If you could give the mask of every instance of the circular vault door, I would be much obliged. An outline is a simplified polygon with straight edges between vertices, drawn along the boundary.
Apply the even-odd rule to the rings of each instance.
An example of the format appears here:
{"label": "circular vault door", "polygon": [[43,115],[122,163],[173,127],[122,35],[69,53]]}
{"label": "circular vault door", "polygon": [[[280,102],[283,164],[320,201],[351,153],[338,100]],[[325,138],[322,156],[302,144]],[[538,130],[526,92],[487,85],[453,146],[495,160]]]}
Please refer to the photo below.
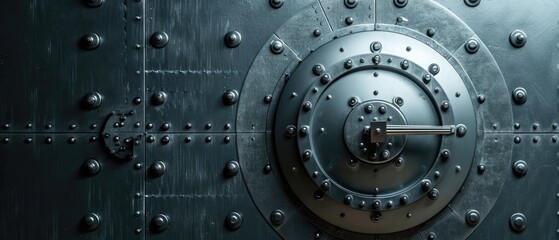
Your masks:
{"label": "circular vault door", "polygon": [[[455,16],[435,3],[427,1],[382,1],[324,1],[307,7],[277,30],[257,56],[246,79],[239,104],[238,126],[246,125],[251,121],[260,122],[267,131],[260,139],[240,135],[238,149],[248,187],[258,208],[284,238],[299,237],[285,225],[310,224],[317,237],[324,232],[339,237],[408,237],[452,234],[456,237],[467,237],[490,211],[504,182],[505,177],[495,177],[492,182],[484,180],[485,164],[489,164],[496,175],[510,162],[511,147],[486,130],[512,127],[511,107],[503,77],[491,54],[476,34]],[[486,95],[508,97],[500,101],[486,101]],[[275,192],[263,194],[259,192],[271,186],[280,186]],[[258,105],[268,105],[266,112],[251,111]],[[468,195],[459,192],[476,189],[476,193]],[[473,199],[483,194],[482,202]],[[267,90],[270,95],[258,95]],[[415,20],[410,20],[405,16],[413,16]]]}

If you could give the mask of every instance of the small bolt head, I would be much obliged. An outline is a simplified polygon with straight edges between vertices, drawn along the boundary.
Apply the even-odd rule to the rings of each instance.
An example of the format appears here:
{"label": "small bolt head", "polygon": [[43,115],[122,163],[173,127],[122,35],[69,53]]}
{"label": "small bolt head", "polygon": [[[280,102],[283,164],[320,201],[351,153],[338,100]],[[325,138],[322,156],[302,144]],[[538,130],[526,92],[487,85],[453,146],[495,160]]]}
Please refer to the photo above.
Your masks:
{"label": "small bolt head", "polygon": [[356,7],[358,4],[358,0],[344,0],[344,3],[346,7],[351,9]]}
{"label": "small bolt head", "polygon": [[469,210],[466,214],[466,223],[470,226],[474,226],[478,224],[481,219],[480,214],[477,210]]}
{"label": "small bolt head", "polygon": [[428,193],[428,197],[432,200],[437,200],[439,197],[439,190],[435,188],[434,188]]}
{"label": "small bolt head", "polygon": [[525,215],[521,213],[516,213],[512,215],[509,220],[509,224],[512,230],[513,230],[516,232],[522,232],[526,228],[527,220]]}
{"label": "small bolt head", "polygon": [[351,69],[353,66],[353,61],[350,59],[346,60],[344,63],[344,67],[347,69]]}
{"label": "small bolt head", "polygon": [[399,97],[395,97],[393,100],[394,104],[396,104],[396,105],[401,107],[402,106],[404,105],[404,101],[403,98]]}
{"label": "small bolt head", "polygon": [[85,161],[82,166],[82,172],[87,176],[93,176],[97,175],[100,171],[100,165],[98,161],[94,159],[89,159]]}
{"label": "small bolt head", "polygon": [[464,46],[466,51],[471,54],[476,53],[479,49],[479,42],[475,39],[469,39],[465,44]]}
{"label": "small bolt head", "polygon": [[520,48],[524,46],[528,40],[527,37],[526,33],[520,30],[514,30],[509,36],[509,41],[512,46],[516,48]]}
{"label": "small bolt head", "polygon": [[462,124],[458,124],[456,127],[456,135],[459,137],[463,137],[465,136],[467,132],[467,128],[466,126]]}
{"label": "small bolt head", "polygon": [[519,136],[515,136],[513,141],[515,142],[513,143],[519,144],[521,142],[521,138]]}
{"label": "small bolt head", "polygon": [[238,229],[242,226],[243,220],[243,218],[241,214],[237,212],[232,212],[228,214],[225,220],[225,224],[228,229],[233,231]]}
{"label": "small bolt head", "polygon": [[293,137],[295,136],[297,132],[297,128],[293,125],[288,125],[285,130],[285,135],[288,137]]}
{"label": "small bolt head", "polygon": [[387,107],[385,105],[381,105],[378,110],[380,114],[386,114],[387,110]]}
{"label": "small bolt head", "polygon": [[351,204],[353,200],[353,196],[351,195],[346,195],[344,198],[344,204],[349,205]]}
{"label": "small bolt head", "polygon": [[152,104],[156,105],[160,105],[164,104],[167,100],[167,95],[166,93],[162,91],[158,91],[153,94],[151,100],[152,100]]}
{"label": "small bolt head", "polygon": [[328,74],[326,74],[322,76],[321,79],[321,83],[324,84],[328,84],[331,80],[331,76]]}
{"label": "small bolt head", "polygon": [[409,197],[406,195],[402,195],[399,200],[400,200],[400,204],[403,205],[407,204],[409,200]]}
{"label": "small bolt head", "polygon": [[486,100],[486,99],[485,95],[479,95],[477,98],[478,102],[481,104],[485,102]]}
{"label": "small bolt head", "polygon": [[434,64],[432,64],[428,67],[429,71],[432,75],[436,75],[440,72],[440,68],[438,64],[432,63]]}
{"label": "small bolt head", "polygon": [[81,220],[81,227],[83,231],[93,231],[99,227],[101,218],[95,213],[89,213],[85,215],[84,215]]}
{"label": "small bolt head", "polygon": [[348,25],[348,26],[353,24],[354,20],[352,17],[346,17],[345,20],[346,25]]}
{"label": "small bolt head", "polygon": [[450,105],[449,101],[445,100],[444,100],[441,105],[441,107],[440,107],[442,111],[446,111],[449,110],[450,106]]}
{"label": "small bolt head", "polygon": [[232,105],[238,102],[239,98],[239,94],[237,90],[233,89],[226,90],[222,97],[223,103],[227,105]]}
{"label": "small bolt head", "polygon": [[520,87],[513,90],[512,95],[513,101],[517,104],[524,104],[527,100],[527,93],[526,89]]}
{"label": "small bolt head", "polygon": [[83,0],[83,3],[87,6],[91,8],[96,8],[100,6],[101,6],[104,1],[105,0]]}
{"label": "small bolt head", "polygon": [[140,97],[136,97],[133,99],[133,103],[136,105],[137,105],[141,104],[142,100]]}
{"label": "small bolt head", "polygon": [[270,0],[269,3],[272,8],[278,9],[282,7],[284,3],[285,0]]}
{"label": "small bolt head", "polygon": [[424,179],[423,181],[422,179],[421,186],[421,187],[423,191],[427,191],[430,190],[432,185],[430,180],[426,179]]}
{"label": "small bolt head", "polygon": [[312,70],[313,74],[317,75],[315,76],[319,76],[325,71],[325,67],[321,64],[317,64],[313,66]]}
{"label": "small bolt head", "polygon": [[149,172],[150,176],[155,178],[160,177],[164,175],[166,171],[166,165],[164,162],[160,161],[154,161],[156,162],[152,163],[149,169]]}
{"label": "small bolt head", "polygon": [[154,232],[161,232],[165,230],[169,227],[169,217],[163,214],[156,214],[156,215],[152,217],[150,224],[150,230]]}
{"label": "small bolt head", "polygon": [[394,0],[394,5],[399,8],[402,8],[406,6],[408,2],[408,0]]}
{"label": "small bolt head", "polygon": [[320,186],[323,191],[327,191],[329,190],[331,185],[330,184],[329,180],[324,180],[320,185]]}
{"label": "small bolt head", "polygon": [[95,92],[90,92],[84,96],[82,102],[84,107],[91,110],[94,109],[98,108],[101,105],[102,101],[102,97],[99,93]]}
{"label": "small bolt head", "polygon": [[80,40],[80,46],[85,50],[92,50],[96,49],[100,46],[101,42],[101,38],[95,33],[88,33],[84,35],[83,35]]}
{"label": "small bolt head", "polygon": [[284,50],[284,45],[282,41],[278,40],[273,40],[270,44],[270,48],[272,52],[272,53],[277,54],[281,54]]}
{"label": "small bolt head", "polygon": [[433,37],[435,35],[436,31],[436,30],[432,28],[428,28],[426,33],[428,37]]}
{"label": "small bolt head", "polygon": [[233,160],[229,160],[225,165],[224,170],[224,174],[228,177],[232,177],[238,174],[240,170],[240,166],[238,162]]}
{"label": "small bolt head", "polygon": [[313,35],[316,37],[319,37],[321,34],[321,30],[320,29],[316,29],[313,31]]}
{"label": "small bolt head", "polygon": [[400,64],[400,65],[403,70],[407,70],[408,69],[410,65],[408,60],[402,60]]}
{"label": "small bolt head", "polygon": [[166,32],[160,31],[156,32],[155,32],[151,35],[150,40],[151,45],[155,48],[162,48],[166,46],[169,40],[169,37]]}
{"label": "small bolt head", "polygon": [[273,225],[278,226],[284,223],[285,215],[283,211],[278,209],[277,209],[273,211],[270,216],[270,221],[271,221]]}
{"label": "small bolt head", "polygon": [[302,155],[302,158],[305,160],[309,160],[312,156],[312,151],[307,149],[307,150],[304,151]]}
{"label": "small bolt head", "polygon": [[482,0],[464,0],[465,4],[470,7],[475,7],[479,5],[481,1]]}
{"label": "small bolt head", "polygon": [[241,34],[237,31],[231,31],[226,34],[224,38],[224,41],[227,47],[231,48],[235,48],[239,46],[241,44],[242,38]]}
{"label": "small bolt head", "polygon": [[526,162],[522,160],[517,160],[513,165],[513,171],[516,176],[521,177],[525,176],[526,175],[528,170],[528,166]]}
{"label": "small bolt head", "polygon": [[351,107],[352,107],[356,105],[360,102],[359,98],[354,96],[355,97],[351,97],[348,101],[348,105]]}
{"label": "small bolt head", "polygon": [[267,103],[271,103],[272,99],[272,95],[266,95],[264,98],[264,102]]}

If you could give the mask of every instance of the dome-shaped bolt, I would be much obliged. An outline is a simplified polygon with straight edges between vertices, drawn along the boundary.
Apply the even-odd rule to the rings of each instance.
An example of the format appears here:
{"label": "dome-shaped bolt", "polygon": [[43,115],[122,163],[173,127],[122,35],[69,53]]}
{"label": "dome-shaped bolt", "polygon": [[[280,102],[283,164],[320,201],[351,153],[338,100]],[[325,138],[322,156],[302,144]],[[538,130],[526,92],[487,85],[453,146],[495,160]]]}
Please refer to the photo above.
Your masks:
{"label": "dome-shaped bolt", "polygon": [[395,97],[393,100],[394,104],[395,104],[400,107],[403,106],[404,102],[403,98],[399,97]]}
{"label": "dome-shaped bolt", "polygon": [[353,61],[350,59],[346,60],[344,63],[344,67],[347,69],[349,69],[353,67]]}
{"label": "dome-shaped bolt", "polygon": [[399,8],[402,8],[406,6],[408,2],[408,0],[394,0],[394,5]]}
{"label": "dome-shaped bolt", "polygon": [[439,191],[435,188],[434,188],[428,193],[428,197],[432,200],[437,200],[439,197]]}
{"label": "dome-shaped bolt", "polygon": [[312,157],[312,153],[310,149],[309,151],[308,149],[304,151],[302,155],[302,156],[304,160],[308,160]]}
{"label": "dome-shaped bolt", "polygon": [[95,8],[101,6],[104,1],[105,0],[83,0],[83,3],[87,6],[93,8]]}
{"label": "dome-shaped bolt", "polygon": [[436,238],[436,234],[432,232],[428,234],[427,239],[430,240],[435,240]]}
{"label": "dome-shaped bolt", "polygon": [[432,79],[432,75],[428,74],[425,74],[422,78],[422,79],[425,84],[429,84],[430,83]]}
{"label": "dome-shaped bolt", "polygon": [[102,97],[99,93],[95,92],[90,92],[83,97],[82,103],[85,108],[90,109],[95,109],[99,107],[101,105],[102,101]]}
{"label": "dome-shaped bolt", "polygon": [[344,198],[344,204],[349,205],[351,204],[353,200],[353,196],[351,195],[346,195]]}
{"label": "dome-shaped bolt", "polygon": [[48,137],[45,139],[45,143],[47,144],[51,144],[53,141],[54,140],[50,137]]}
{"label": "dome-shaped bolt", "polygon": [[321,83],[324,84],[328,84],[331,80],[331,76],[328,74],[326,74],[322,76],[321,79]]}
{"label": "dome-shaped bolt", "polygon": [[238,90],[230,89],[223,94],[222,99],[225,105],[232,105],[238,102],[239,98],[239,93],[236,91]]}
{"label": "dome-shaped bolt", "polygon": [[524,214],[520,213],[515,213],[510,217],[509,222],[511,229],[515,231],[516,232],[522,232],[526,228],[527,220]]}
{"label": "dome-shaped bolt", "polygon": [[470,7],[475,7],[479,5],[481,1],[482,0],[464,0],[465,4]]}
{"label": "dome-shaped bolt", "polygon": [[303,103],[302,107],[303,111],[307,112],[311,110],[312,108],[312,103],[308,101],[307,101]]}
{"label": "dome-shaped bolt", "polygon": [[519,136],[515,136],[513,140],[515,142],[513,143],[519,144],[521,142],[521,138]]}
{"label": "dome-shaped bolt", "polygon": [[281,8],[283,6],[284,2],[284,0],[270,0],[269,2],[270,6],[276,9]]}
{"label": "dome-shaped bolt", "polygon": [[359,98],[355,97],[351,97],[348,101],[348,104],[351,108],[352,107],[358,104],[359,102]]}
{"label": "dome-shaped bolt", "polygon": [[275,54],[281,54],[284,50],[284,46],[282,41],[278,40],[273,40],[270,45],[270,47],[271,51]]}
{"label": "dome-shaped bolt", "polygon": [[528,166],[526,162],[522,160],[517,160],[513,165],[513,170],[514,174],[518,176],[519,177],[525,176],[526,175],[528,170]]}
{"label": "dome-shaped bolt", "polygon": [[394,162],[394,165],[397,167],[401,167],[404,163],[404,159],[401,157],[397,158]]}
{"label": "dome-shaped bolt", "polygon": [[463,137],[465,136],[467,132],[467,128],[466,126],[462,124],[458,124],[456,127],[456,135],[459,137]]}
{"label": "dome-shaped bolt", "polygon": [[517,48],[523,47],[526,43],[528,39],[527,38],[527,34],[520,30],[516,30],[512,32],[509,37],[509,42],[510,40],[511,45]]}
{"label": "dome-shaped bolt", "polygon": [[239,46],[241,44],[242,38],[241,34],[237,31],[231,31],[226,34],[224,38],[224,41],[227,47],[231,48],[235,48]]}
{"label": "dome-shaped bolt", "polygon": [[381,201],[379,200],[374,200],[372,206],[373,209],[378,210],[381,208]]}
{"label": "dome-shaped bolt", "polygon": [[161,232],[165,230],[169,227],[169,217],[163,214],[156,214],[156,215],[152,217],[150,224],[150,230],[154,232]]}
{"label": "dome-shaped bolt", "polygon": [[270,219],[273,225],[278,226],[284,223],[285,215],[283,211],[278,209],[277,209],[273,211],[270,216]]}
{"label": "dome-shaped bolt", "polygon": [[295,136],[297,132],[297,128],[293,125],[288,125],[285,130],[285,135],[288,137],[293,137]]}
{"label": "dome-shaped bolt", "polygon": [[321,30],[320,29],[316,29],[313,31],[313,35],[316,37],[319,37],[321,34]]}
{"label": "dome-shaped bolt", "polygon": [[242,225],[243,221],[242,215],[240,213],[236,212],[232,212],[228,214],[225,220],[225,226],[230,230],[235,230],[239,229]]}
{"label": "dome-shaped bolt", "polygon": [[399,200],[401,205],[404,205],[408,203],[409,199],[410,198],[406,195],[402,195]]}
{"label": "dome-shaped bolt", "polygon": [[464,46],[466,51],[471,54],[476,53],[479,49],[479,42],[475,39],[469,39],[465,44]]}
{"label": "dome-shaped bolt", "polygon": [[354,20],[352,17],[346,17],[345,20],[346,25],[348,25],[348,26],[353,24]]}
{"label": "dome-shaped bolt", "polygon": [[330,188],[330,182],[328,180],[324,180],[320,185],[320,188],[324,191],[328,191]]}
{"label": "dome-shaped bolt", "polygon": [[434,64],[432,64],[428,67],[429,71],[432,75],[436,75],[440,72],[440,68],[438,64],[432,63]]}
{"label": "dome-shaped bolt", "polygon": [[142,100],[140,97],[136,97],[133,99],[133,103],[136,105],[137,105],[141,104]]}
{"label": "dome-shaped bolt", "polygon": [[266,95],[264,98],[264,102],[266,103],[270,103],[272,100],[272,95]]}
{"label": "dome-shaped bolt", "polygon": [[309,131],[309,126],[305,125],[303,125],[300,129],[299,131],[301,136],[305,136],[308,135]]}
{"label": "dome-shaped bolt", "polygon": [[450,107],[450,103],[446,100],[444,100],[441,105],[441,107],[440,107],[442,111],[447,111]]}
{"label": "dome-shaped bolt", "polygon": [[170,137],[166,135],[167,136],[163,136],[161,139],[161,144],[165,145],[169,143],[170,141]]}
{"label": "dome-shaped bolt", "polygon": [[390,151],[388,150],[384,150],[382,153],[382,158],[386,160],[387,159],[390,157]]}
{"label": "dome-shaped bolt", "polygon": [[156,162],[152,163],[149,169],[149,172],[150,176],[155,177],[160,177],[165,174],[166,170],[166,165],[164,162],[160,161],[154,161]]}
{"label": "dome-shaped bolt", "polygon": [[401,68],[405,70],[406,70],[408,69],[410,65],[408,60],[402,60],[400,64]]}
{"label": "dome-shaped bolt", "polygon": [[160,31],[153,33],[150,38],[150,42],[153,47],[156,48],[162,48],[166,46],[169,40],[169,37],[166,32]]}
{"label": "dome-shaped bolt", "polygon": [[157,105],[161,105],[165,103],[167,99],[167,95],[166,93],[162,91],[158,91],[153,94],[151,98],[152,102],[152,104]]}
{"label": "dome-shaped bolt", "polygon": [[99,47],[101,43],[101,39],[97,34],[93,33],[88,33],[84,35],[83,35],[80,40],[80,45],[83,49],[88,50],[93,50]]}
{"label": "dome-shaped bolt", "polygon": [[368,104],[364,107],[364,111],[368,114],[372,113],[374,109],[374,106],[372,104]]}
{"label": "dome-shaped bolt", "polygon": [[432,185],[430,180],[426,179],[425,179],[421,181],[421,187],[423,191],[427,191],[430,190]]}
{"label": "dome-shaped bolt", "polygon": [[313,74],[317,75],[315,76],[320,76],[325,70],[324,66],[321,64],[317,64],[313,66],[312,70]]}
{"label": "dome-shaped bolt", "polygon": [[93,176],[97,175],[100,171],[100,165],[98,161],[94,159],[89,159],[85,161],[82,166],[82,172],[87,176]]}
{"label": "dome-shaped bolt", "polygon": [[512,95],[513,101],[517,104],[524,104],[527,100],[527,91],[523,88],[520,87],[513,90]]}
{"label": "dome-shaped bolt", "polygon": [[485,95],[479,95],[477,98],[477,99],[480,104],[484,103],[486,99]]}
{"label": "dome-shaped bolt", "polygon": [[356,7],[358,4],[358,0],[344,0],[344,3],[346,7],[351,9]]}
{"label": "dome-shaped bolt", "polygon": [[469,210],[466,214],[465,219],[466,217],[466,223],[470,226],[474,226],[478,224],[481,219],[479,212],[476,210]]}
{"label": "dome-shaped bolt", "polygon": [[81,227],[83,231],[92,231],[98,228],[100,224],[100,216],[95,213],[89,213],[85,215],[84,215],[81,220]]}
{"label": "dome-shaped bolt", "polygon": [[380,114],[385,114],[387,111],[387,107],[385,105],[381,105],[378,110]]}
{"label": "dome-shaped bolt", "polygon": [[436,34],[436,30],[432,28],[428,28],[430,29],[427,29],[426,33],[428,37],[432,37]]}
{"label": "dome-shaped bolt", "polygon": [[[374,41],[376,42],[372,42],[370,46],[370,50],[373,52],[379,52],[382,48],[382,44],[380,42]],[[374,58],[377,56],[378,56],[379,63],[380,61],[380,56],[378,55],[375,55],[373,58],[373,62],[375,60]]]}
{"label": "dome-shaped bolt", "polygon": [[169,123],[165,123],[161,125],[161,130],[166,131],[170,129],[171,125]]}
{"label": "dome-shaped bolt", "polygon": [[229,177],[233,177],[233,176],[237,175],[240,170],[240,166],[238,162],[233,160],[229,160],[225,165],[224,170],[225,175]]}

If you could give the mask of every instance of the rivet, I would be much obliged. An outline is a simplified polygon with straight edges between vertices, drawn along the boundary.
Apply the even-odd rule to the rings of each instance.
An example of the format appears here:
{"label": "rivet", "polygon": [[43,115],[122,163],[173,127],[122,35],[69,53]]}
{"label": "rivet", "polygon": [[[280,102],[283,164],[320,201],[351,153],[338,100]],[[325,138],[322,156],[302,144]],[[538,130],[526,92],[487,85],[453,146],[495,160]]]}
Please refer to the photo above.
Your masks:
{"label": "rivet", "polygon": [[440,72],[440,68],[438,64],[432,63],[434,64],[432,64],[428,67],[429,71],[432,75],[436,75]]}
{"label": "rivet", "polygon": [[406,49],[407,52],[409,52],[413,49],[412,48],[411,46],[407,46]]}
{"label": "rivet", "polygon": [[401,205],[404,205],[408,203],[409,197],[406,195],[402,195],[399,200]]}
{"label": "rivet", "polygon": [[524,104],[527,100],[527,91],[523,88],[520,87],[513,90],[512,95],[513,101],[517,104]]}
{"label": "rivet", "polygon": [[162,91],[158,91],[153,94],[151,99],[153,104],[156,105],[161,105],[165,103],[167,99],[167,95],[166,93]]}
{"label": "rivet", "polygon": [[84,35],[83,35],[80,40],[80,45],[83,49],[88,50],[93,50],[99,47],[101,43],[101,39],[97,34],[93,33],[88,33]]}
{"label": "rivet", "polygon": [[387,111],[387,107],[385,105],[381,105],[378,110],[380,114],[385,114]]}
{"label": "rivet", "polygon": [[401,68],[405,70],[407,70],[409,67],[409,61],[407,60],[402,60],[400,64]]}
{"label": "rivet", "polygon": [[142,216],[141,215],[141,211],[135,211],[133,215],[136,217]]}
{"label": "rivet", "polygon": [[478,165],[477,169],[480,174],[484,173],[485,169],[485,166],[483,165]]}
{"label": "rivet", "polygon": [[313,35],[316,37],[319,37],[321,34],[321,30],[320,29],[316,29],[313,31]]}
{"label": "rivet", "polygon": [[240,166],[238,162],[233,160],[229,160],[225,165],[224,170],[224,174],[228,177],[232,177],[236,175],[237,175],[240,170]]}
{"label": "rivet", "polygon": [[69,137],[68,139],[68,143],[73,144],[76,142],[76,138],[74,137]]}
{"label": "rivet", "polygon": [[136,230],[135,228],[135,233],[138,234],[140,234],[142,231],[142,229],[138,228]]}
{"label": "rivet", "polygon": [[209,129],[208,130],[212,128],[212,124],[211,123],[207,123],[205,126],[205,129]]}
{"label": "rivet", "polygon": [[100,165],[98,161],[94,159],[87,159],[82,165],[82,169],[83,173],[87,176],[93,176],[97,175],[100,171]]}
{"label": "rivet", "polygon": [[279,40],[273,40],[270,45],[270,47],[271,51],[275,54],[281,54],[284,50],[283,42]]}
{"label": "rivet", "polygon": [[394,0],[394,5],[399,8],[402,8],[406,6],[408,2],[408,0]]}
{"label": "rivet", "polygon": [[352,25],[352,24],[354,20],[352,17],[346,17],[345,20],[346,25]]}
{"label": "rivet", "polygon": [[321,182],[320,187],[323,191],[327,191],[329,190],[331,185],[329,180],[325,180]]}
{"label": "rivet", "polygon": [[428,28],[430,29],[427,29],[426,33],[428,37],[433,37],[435,35],[436,31],[436,30],[432,28]]}
{"label": "rivet", "polygon": [[331,80],[331,76],[328,74],[326,74],[322,76],[320,81],[321,81],[322,84],[328,84]]}
{"label": "rivet", "polygon": [[386,205],[386,208],[392,208],[393,206],[393,201],[388,201]]}
{"label": "rivet", "polygon": [[374,106],[371,104],[367,104],[364,109],[364,111],[368,114],[372,113],[374,109]]}
{"label": "rivet", "polygon": [[480,104],[484,103],[486,99],[485,95],[478,95],[477,99]]}
{"label": "rivet", "polygon": [[344,204],[349,205],[351,204],[353,200],[353,196],[351,195],[346,195],[344,198]]}
{"label": "rivet", "polygon": [[344,3],[346,7],[351,9],[356,7],[358,4],[358,0],[344,0]]}
{"label": "rivet", "polygon": [[134,169],[139,170],[142,168],[142,164],[140,163],[135,163],[134,165]]}
{"label": "rivet", "polygon": [[224,143],[229,143],[231,140],[232,139],[228,136],[225,136],[224,139]]}
{"label": "rivet", "polygon": [[308,149],[304,151],[302,155],[302,157],[304,160],[308,160],[312,157],[312,153],[310,149],[309,151]]}
{"label": "rivet", "polygon": [[270,0],[269,2],[270,6],[276,9],[281,8],[283,6],[284,2],[284,0]]}
{"label": "rivet", "polygon": [[480,220],[480,216],[479,211],[471,209],[473,210],[469,210],[466,214],[466,223],[470,226],[474,226],[478,224],[481,219]]}
{"label": "rivet", "polygon": [[47,144],[51,144],[53,141],[54,140],[50,137],[48,137],[45,139],[45,143]]}
{"label": "rivet", "polygon": [[[370,49],[373,53],[378,52],[382,49],[382,44],[380,42],[376,41],[374,42],[372,42],[370,46]],[[375,61],[375,57],[378,56],[378,60],[380,63],[380,56],[376,55],[375,55],[373,59],[373,61]]]}
{"label": "rivet", "polygon": [[32,124],[30,123],[29,123],[25,125],[25,128],[29,129],[32,128]]}
{"label": "rivet", "polygon": [[4,130],[5,129],[9,129],[10,128],[10,124],[7,123],[3,125]]}
{"label": "rivet", "polygon": [[264,167],[264,173],[268,174],[269,173],[272,171],[272,168],[270,164],[266,164]]}
{"label": "rivet", "polygon": [[242,226],[243,222],[243,219],[241,214],[237,212],[232,212],[228,214],[225,220],[225,224],[228,229],[233,231],[238,229]]}
{"label": "rivet", "polygon": [[151,143],[155,141],[155,137],[150,135],[150,136],[147,137],[146,140],[148,143]]}
{"label": "rivet", "polygon": [[441,110],[443,111],[447,111],[450,107],[450,103],[446,100],[444,100],[441,105]]}
{"label": "rivet", "polygon": [[411,218],[412,216],[412,214],[411,213],[407,213],[406,216],[407,218]]}
{"label": "rivet", "polygon": [[521,138],[519,136],[515,136],[514,139],[514,143],[518,143],[517,144],[521,142]]}
{"label": "rivet", "polygon": [[324,66],[321,64],[317,64],[313,66],[312,70],[313,74],[317,75],[315,76],[320,76],[325,70]]}
{"label": "rivet", "polygon": [[272,95],[266,95],[264,98],[264,102],[268,104],[269,103],[272,101]]}
{"label": "rivet", "polygon": [[166,46],[169,40],[169,37],[166,32],[160,31],[153,33],[150,38],[150,42],[153,47],[156,48],[162,48]]}
{"label": "rivet", "polygon": [[350,59],[349,59],[345,61],[344,66],[346,69],[351,69],[353,66],[353,61]]}
{"label": "rivet", "polygon": [[512,215],[509,220],[509,224],[512,230],[513,230],[516,232],[522,232],[526,228],[527,220],[525,215],[521,213],[516,213]]}
{"label": "rivet", "polygon": [[438,189],[434,188],[428,193],[428,197],[432,200],[437,200],[439,197],[439,193]]}
{"label": "rivet", "polygon": [[482,0],[464,0],[465,4],[470,7],[475,7],[479,5],[481,1]]}
{"label": "rivet", "polygon": [[458,137],[462,137],[466,135],[467,131],[467,127],[466,126],[462,124],[458,124],[456,127],[456,134]]}
{"label": "rivet", "polygon": [[538,143],[539,141],[539,137],[535,136],[533,138],[533,143]]}
{"label": "rivet", "polygon": [[553,129],[557,129],[558,128],[558,124],[557,123],[553,123],[552,126]]}
{"label": "rivet", "polygon": [[187,123],[185,126],[185,130],[186,128],[187,130],[192,128],[192,124],[191,123]]}
{"label": "rivet", "polygon": [[405,160],[401,157],[397,158],[394,162],[394,165],[397,167],[401,167],[403,165],[404,161]]}
{"label": "rivet", "polygon": [[435,240],[436,238],[436,234],[432,232],[430,232],[427,237],[428,240]]}
{"label": "rivet", "polygon": [[509,36],[509,41],[513,47],[519,48],[523,47],[526,43],[528,39],[527,38],[527,34],[520,30],[514,30]]}
{"label": "rivet", "polygon": [[185,139],[185,143],[190,143],[192,141],[192,137],[186,137]]}
{"label": "rivet", "polygon": [[285,130],[285,135],[288,137],[292,137],[296,135],[297,129],[294,125],[288,125]]}
{"label": "rivet", "polygon": [[521,177],[526,175],[528,170],[528,166],[526,162],[522,160],[517,160],[513,165],[513,171],[516,176]]}
{"label": "rivet", "polygon": [[358,206],[359,208],[363,208],[365,206],[365,202],[364,201],[360,201],[358,204]]}
{"label": "rivet", "polygon": [[534,123],[532,126],[533,129],[536,130],[539,128],[539,124],[538,123]]}
{"label": "rivet", "polygon": [[46,124],[45,127],[45,129],[50,129],[54,126],[51,124]]}
{"label": "rivet", "polygon": [[[376,65],[380,64],[381,60],[381,57],[379,55],[374,55],[372,61],[374,62],[372,63]],[[378,77],[378,72],[375,72],[373,73],[374,77]]]}
{"label": "rivet", "polygon": [[212,141],[212,137],[211,136],[207,136],[205,139],[205,141],[206,143],[210,143]]}
{"label": "rivet", "polygon": [[558,138],[556,135],[551,138],[553,143],[556,143]]}
{"label": "rivet", "polygon": [[161,125],[161,130],[166,131],[170,129],[171,125],[169,123],[165,123]]}
{"label": "rivet", "polygon": [[142,98],[136,97],[133,99],[133,103],[137,105],[141,104],[142,100],[140,99]]}
{"label": "rivet", "polygon": [[273,225],[278,226],[284,223],[285,215],[283,211],[279,209],[277,209],[273,211],[270,216],[270,219]]}
{"label": "rivet", "polygon": [[433,175],[435,178],[441,177],[440,176],[440,172],[439,171],[435,171]]}
{"label": "rivet", "polygon": [[171,137],[170,137],[166,135],[162,137],[161,140],[161,144],[166,145],[164,144],[168,144],[171,140]]}
{"label": "rivet", "polygon": [[161,232],[165,230],[169,227],[169,217],[163,214],[156,214],[156,215],[152,217],[150,224],[150,230],[154,232]]}
{"label": "rivet", "polygon": [[448,160],[450,156],[450,151],[447,149],[445,149],[441,151],[440,155],[441,159],[446,160]]}
{"label": "rivet", "polygon": [[135,20],[139,21],[140,19],[141,21],[142,17],[138,15],[136,17],[135,15]]}
{"label": "rivet", "polygon": [[429,84],[432,79],[432,76],[429,74],[425,74],[422,78],[422,79],[425,84]]}
{"label": "rivet", "polygon": [[423,191],[427,191],[430,190],[432,185],[430,180],[426,179],[425,179],[421,181],[421,187]]}
{"label": "rivet", "polygon": [[348,105],[351,107],[352,107],[358,104],[360,100],[358,99],[360,98],[358,98],[354,96],[355,97],[351,97],[348,101]]}
{"label": "rivet", "polygon": [[241,34],[237,31],[231,31],[226,34],[224,38],[224,41],[227,47],[231,48],[235,48],[241,44],[242,38]]}
{"label": "rivet", "polygon": [[166,170],[166,165],[164,162],[160,161],[156,161],[152,163],[149,169],[149,173],[151,177],[160,177],[165,174]]}
{"label": "rivet", "polygon": [[81,229],[84,231],[92,231],[98,228],[100,224],[100,216],[95,213],[89,213],[85,215],[84,215],[81,220]]}
{"label": "rivet", "polygon": [[25,141],[25,143],[29,143],[28,144],[32,142],[32,138],[26,138]]}
{"label": "rivet", "polygon": [[239,98],[239,94],[237,90],[233,89],[229,89],[223,94],[222,99],[225,105],[232,105],[238,102]]}
{"label": "rivet", "polygon": [[91,8],[95,8],[100,6],[105,1],[103,0],[83,0],[83,3],[87,6]]}

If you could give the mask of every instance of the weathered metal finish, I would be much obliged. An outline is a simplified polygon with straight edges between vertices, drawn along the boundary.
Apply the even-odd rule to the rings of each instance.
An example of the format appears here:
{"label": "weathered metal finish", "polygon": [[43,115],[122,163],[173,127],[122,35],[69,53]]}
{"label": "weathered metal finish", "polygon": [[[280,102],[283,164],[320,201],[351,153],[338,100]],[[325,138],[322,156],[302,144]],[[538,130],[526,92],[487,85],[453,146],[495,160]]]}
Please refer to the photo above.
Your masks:
{"label": "weathered metal finish", "polygon": [[558,209],[559,61],[558,1],[426,0],[252,0],[230,1],[94,0],[51,2],[27,0],[0,3],[0,20],[6,24],[0,38],[0,180],[0,239],[554,239],[559,236]]}

